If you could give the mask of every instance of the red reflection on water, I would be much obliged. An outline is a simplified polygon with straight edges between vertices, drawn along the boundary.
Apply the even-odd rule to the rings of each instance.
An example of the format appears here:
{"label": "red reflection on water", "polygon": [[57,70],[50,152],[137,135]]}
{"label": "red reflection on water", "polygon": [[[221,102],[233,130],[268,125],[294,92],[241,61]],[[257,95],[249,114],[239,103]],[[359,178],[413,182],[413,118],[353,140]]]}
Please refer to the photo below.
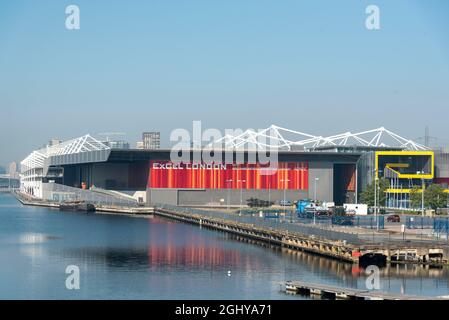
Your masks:
{"label": "red reflection on water", "polygon": [[356,265],[353,265],[351,270],[352,274],[357,276],[363,272],[363,269],[360,267]]}
{"label": "red reflection on water", "polygon": [[202,267],[213,266],[221,266],[225,267],[230,266],[236,267],[237,266],[246,269],[256,270],[260,269],[261,263],[259,260],[251,260],[247,255],[243,256],[239,251],[228,249],[224,249],[218,246],[212,246],[205,244],[187,244],[182,246],[178,246],[168,242],[165,246],[161,245],[150,245],[148,251],[148,258],[151,265],[163,264],[174,265],[185,265]]}
{"label": "red reflection on water", "polygon": [[167,222],[160,223],[158,228],[154,226],[159,223],[153,220],[150,232],[150,239],[148,247],[148,261],[152,266],[163,264],[175,266],[187,265],[191,266],[206,267],[218,266],[225,267],[239,267],[239,269],[254,270],[260,270],[263,263],[258,256],[246,254],[240,250],[227,248],[223,248],[223,244],[221,240],[213,239],[208,239],[206,235],[199,233],[179,232],[179,224]]}

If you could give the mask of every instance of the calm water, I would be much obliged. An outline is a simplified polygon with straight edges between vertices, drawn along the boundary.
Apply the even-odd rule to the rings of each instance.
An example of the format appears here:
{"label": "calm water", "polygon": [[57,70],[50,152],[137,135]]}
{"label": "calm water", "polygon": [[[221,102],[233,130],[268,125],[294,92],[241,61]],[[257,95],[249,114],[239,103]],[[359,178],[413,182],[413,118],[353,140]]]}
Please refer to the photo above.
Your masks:
{"label": "calm water", "polygon": [[[60,212],[52,209],[21,206],[11,195],[0,194],[0,298],[5,299],[301,299],[300,296],[287,295],[280,291],[279,281],[301,279],[315,282],[365,288],[365,271],[351,265],[307,254],[266,247],[224,233],[166,220],[156,217],[152,218]],[[381,270],[381,290],[433,296],[449,294],[449,273],[447,269],[428,269],[419,267],[401,266]],[[65,286],[66,275],[65,270],[68,265],[77,265],[80,270],[80,290],[67,290]]]}

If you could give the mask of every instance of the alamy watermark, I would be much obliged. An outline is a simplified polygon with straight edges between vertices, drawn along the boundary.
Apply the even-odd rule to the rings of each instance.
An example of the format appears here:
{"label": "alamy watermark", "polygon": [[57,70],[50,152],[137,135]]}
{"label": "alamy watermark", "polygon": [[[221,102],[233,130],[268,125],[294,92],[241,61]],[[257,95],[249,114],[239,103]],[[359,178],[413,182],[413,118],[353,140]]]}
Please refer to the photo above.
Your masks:
{"label": "alamy watermark", "polygon": [[368,290],[379,290],[380,288],[380,270],[378,266],[374,265],[370,265],[365,269],[365,273],[367,276],[367,278],[365,282],[365,285]]}
{"label": "alamy watermark", "polygon": [[203,130],[201,121],[193,121],[192,126],[192,132],[186,129],[180,128],[173,130],[170,135],[170,141],[175,145],[171,148],[170,159],[173,164],[192,164],[208,166],[212,169],[229,164],[254,164],[263,165],[265,170],[260,173],[266,175],[273,174],[278,164],[278,152],[281,146],[279,138],[272,129],[247,130],[237,129],[225,129],[224,134],[219,129],[211,128]]}
{"label": "alamy watermark", "polygon": [[365,21],[365,27],[369,30],[379,30],[380,28],[380,10],[378,6],[376,5],[370,5],[366,7],[365,12],[368,15]]}
{"label": "alamy watermark", "polygon": [[80,10],[78,6],[76,5],[70,5],[66,7],[65,12],[67,16],[65,21],[65,25],[68,30],[79,30],[80,28]]}
{"label": "alamy watermark", "polygon": [[[78,5],[70,4],[65,9],[66,17],[65,21],[65,25],[68,30],[80,30],[80,9]],[[368,15],[365,20],[365,27],[369,30],[380,30],[380,8],[376,5],[372,4],[365,7],[365,14]]]}
{"label": "alamy watermark", "polygon": [[78,266],[74,265],[68,265],[66,268],[65,273],[68,274],[68,275],[65,282],[66,289],[71,290],[79,290],[80,288],[80,270]]}

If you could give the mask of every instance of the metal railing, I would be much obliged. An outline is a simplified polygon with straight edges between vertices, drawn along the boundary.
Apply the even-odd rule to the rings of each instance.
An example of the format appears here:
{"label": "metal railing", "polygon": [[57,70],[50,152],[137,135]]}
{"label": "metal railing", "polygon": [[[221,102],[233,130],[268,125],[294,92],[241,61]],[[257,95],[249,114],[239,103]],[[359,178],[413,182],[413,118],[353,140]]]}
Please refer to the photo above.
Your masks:
{"label": "metal railing", "polygon": [[331,216],[323,216],[317,215],[313,218],[313,213],[306,214],[308,215],[303,215],[297,219],[299,222],[307,224],[315,224],[333,226],[347,226],[364,228],[373,229],[384,229],[385,223],[384,216],[377,216],[372,215],[366,216],[337,216],[339,215]]}
{"label": "metal railing", "polygon": [[430,229],[434,227],[434,221],[435,219],[431,217],[415,216],[407,216],[406,219],[405,224],[407,229]]}
{"label": "metal railing", "polygon": [[433,222],[433,226],[434,232],[440,234],[442,233],[448,235],[449,233],[449,218],[434,218]]}
{"label": "metal railing", "polygon": [[111,195],[97,192],[90,190],[81,189],[63,185],[54,183],[46,183],[48,184],[43,184],[44,188],[43,193],[43,199],[54,202],[58,202],[78,200],[86,201],[95,205],[112,206],[117,206],[136,207],[138,204],[137,200],[132,200],[127,197],[122,197],[119,195]]}
{"label": "metal railing", "polygon": [[[368,217],[362,217],[359,221],[363,220],[367,223],[372,224],[372,229],[362,231],[362,229],[351,229],[355,226],[344,226],[321,223],[324,221],[316,220],[316,225],[306,224],[300,219],[290,220],[288,216],[283,218],[275,219],[268,219],[255,214],[253,215],[225,212],[214,210],[208,210],[163,204],[155,204],[155,209],[165,209],[173,212],[206,217],[217,218],[228,221],[249,224],[258,227],[275,230],[292,232],[301,235],[335,241],[341,240],[354,245],[391,245],[407,243],[412,243],[417,245],[426,243],[441,244],[443,240],[449,241],[447,238],[436,237],[434,233],[406,234],[376,231],[376,221],[374,216]],[[445,222],[441,222],[440,230],[447,230]],[[383,225],[383,221],[384,216],[379,216],[379,223]]]}
{"label": "metal railing", "polygon": [[332,216],[331,220],[333,225],[351,226],[372,229],[384,229],[385,221],[384,216],[377,215],[379,216],[369,215],[371,216]]}
{"label": "metal railing", "polygon": [[182,207],[164,204],[155,204],[155,208],[158,208],[186,214],[195,214],[206,217],[217,218],[234,222],[243,223],[274,230],[284,231],[321,238],[323,239],[336,241],[340,240],[355,244],[360,242],[358,237],[355,233],[335,231],[327,228],[311,226],[302,224],[297,221],[291,221],[288,219],[266,219],[257,215],[253,216],[225,212]]}

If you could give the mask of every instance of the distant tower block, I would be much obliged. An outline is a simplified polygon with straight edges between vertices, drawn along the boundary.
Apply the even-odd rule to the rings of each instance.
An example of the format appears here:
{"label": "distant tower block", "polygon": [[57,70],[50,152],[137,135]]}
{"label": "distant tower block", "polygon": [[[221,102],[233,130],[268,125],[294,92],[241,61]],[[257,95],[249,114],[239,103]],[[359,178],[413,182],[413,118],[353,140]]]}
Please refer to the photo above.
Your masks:
{"label": "distant tower block", "polygon": [[61,143],[63,141],[61,140],[56,138],[52,138],[54,139],[49,140],[48,146],[55,146]]}
{"label": "distant tower block", "polygon": [[17,166],[16,162],[11,162],[9,165],[9,174],[10,178],[18,178]]}
{"label": "distant tower block", "polygon": [[160,149],[160,132],[144,132],[142,135],[143,149]]}

